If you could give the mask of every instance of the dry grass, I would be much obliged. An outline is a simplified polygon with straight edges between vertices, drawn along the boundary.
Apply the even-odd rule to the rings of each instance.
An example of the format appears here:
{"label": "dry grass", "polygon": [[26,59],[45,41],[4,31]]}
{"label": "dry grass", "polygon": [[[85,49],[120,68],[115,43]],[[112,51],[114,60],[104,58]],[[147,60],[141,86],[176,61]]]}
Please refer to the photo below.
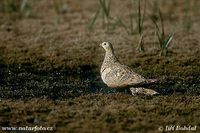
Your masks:
{"label": "dry grass", "polygon": [[[68,12],[63,15],[63,22],[58,25],[54,26],[57,14],[55,13],[53,8],[51,8],[53,3],[44,6],[45,14],[39,14],[37,13],[45,2],[42,1],[38,3],[32,3],[33,7],[32,11],[35,17],[40,19],[33,19],[35,18],[18,20],[14,24],[13,22],[7,23],[5,21],[1,21],[1,33],[0,31],[1,39],[1,51],[3,58],[6,63],[17,63],[30,62],[31,64],[38,65],[37,61],[44,63],[46,67],[51,67],[49,63],[50,61],[56,67],[77,67],[81,65],[88,65],[99,66],[102,57],[102,53],[99,49],[98,44],[103,41],[109,41],[113,43],[120,60],[124,60],[127,64],[131,65],[134,59],[139,59],[140,54],[137,54],[135,50],[137,46],[138,42],[137,36],[128,36],[122,28],[118,28],[111,34],[104,31],[97,24],[96,31],[90,33],[86,29],[89,17],[93,13],[89,7],[95,7],[94,1],[88,4],[72,2],[68,2],[69,6]],[[182,27],[176,23],[180,21],[178,17],[174,20],[170,20],[166,11],[171,2],[167,3],[163,6],[166,25],[165,23],[166,32],[176,26],[176,34],[171,47],[168,50],[173,52],[172,56],[174,58],[182,56],[184,57],[199,54],[199,41],[197,28],[199,24],[199,21],[194,21],[189,33],[182,32],[183,27]],[[146,19],[144,26],[145,31],[144,36],[144,47],[146,51],[145,54],[148,55],[157,54],[158,46],[154,41],[154,28],[150,19]],[[174,16],[180,15],[181,5],[177,10],[172,7],[174,10]],[[119,14],[114,7],[113,3],[113,14]],[[40,5],[37,9],[34,5]],[[151,10],[147,8],[147,14]],[[124,12],[124,16],[128,15],[128,13]],[[125,7],[128,2],[121,7]],[[117,1],[116,5],[121,3]],[[126,21],[126,17],[122,18],[127,22]],[[43,33],[40,29],[44,29]]]}

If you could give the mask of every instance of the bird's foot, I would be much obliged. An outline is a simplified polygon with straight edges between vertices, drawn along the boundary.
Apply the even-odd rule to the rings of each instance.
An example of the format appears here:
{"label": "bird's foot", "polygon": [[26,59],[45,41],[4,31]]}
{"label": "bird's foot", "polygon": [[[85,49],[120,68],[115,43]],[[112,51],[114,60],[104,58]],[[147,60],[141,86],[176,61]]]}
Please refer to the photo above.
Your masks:
{"label": "bird's foot", "polygon": [[134,95],[139,95],[137,94],[142,95],[152,96],[155,95],[159,95],[159,93],[151,89],[143,88],[144,87],[139,87],[135,88],[131,87],[130,90],[133,96]]}

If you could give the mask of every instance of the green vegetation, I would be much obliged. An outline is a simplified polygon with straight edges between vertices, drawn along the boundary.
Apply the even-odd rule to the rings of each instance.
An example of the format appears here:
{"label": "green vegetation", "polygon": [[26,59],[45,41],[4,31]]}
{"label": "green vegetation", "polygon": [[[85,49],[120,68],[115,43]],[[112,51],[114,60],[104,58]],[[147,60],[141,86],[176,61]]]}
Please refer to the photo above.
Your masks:
{"label": "green vegetation", "polygon": [[161,27],[159,27],[159,26],[156,21],[156,20],[152,18],[152,20],[156,28],[156,35],[158,39],[160,48],[160,54],[158,55],[162,56],[166,56],[168,47],[172,40],[174,35],[174,33],[169,35],[166,35],[165,30],[163,17],[161,11],[159,11],[159,18]]}
{"label": "green vegetation", "polygon": [[[141,7],[141,1],[139,0],[137,2],[137,9],[136,18],[134,15],[134,11],[135,13],[134,8],[135,2],[132,0],[131,1],[131,7],[129,13],[130,11],[129,17],[130,23],[129,25],[125,25],[123,21],[120,18],[118,19],[119,25],[123,27],[129,35],[134,35],[135,33],[139,34],[139,40],[138,44],[137,49],[139,52],[144,52],[144,38],[143,40],[144,35],[143,34],[144,20],[146,12],[146,0],[144,0],[143,14],[141,10],[142,5]],[[135,22],[134,24],[134,20],[135,18],[136,25],[134,28]]]}
{"label": "green vegetation", "polygon": [[145,14],[146,6],[146,0],[144,0],[144,10],[142,15],[141,10],[141,4],[140,0],[138,0],[138,7],[136,20],[137,24],[137,28],[136,28],[138,33],[140,34],[140,37],[143,33],[143,26]]}
{"label": "green vegetation", "polygon": [[[141,10],[141,1],[139,0],[137,2],[137,9],[136,18],[134,15],[134,6],[135,4],[133,0],[131,0],[131,7],[129,16],[130,24],[131,25],[126,25],[122,20],[121,18],[118,18],[117,21],[115,19],[115,26],[118,25],[124,28],[129,35],[133,35],[135,33],[139,34],[139,41],[137,46],[137,50],[141,52],[144,52],[144,28],[144,20],[146,12],[146,0],[144,0],[143,13]],[[159,19],[161,24],[161,28],[159,28],[159,27],[156,21],[157,21],[156,13],[157,9],[157,3],[158,2],[154,1],[153,6],[153,16],[151,16],[152,19],[156,28],[156,36],[157,36],[159,41],[160,55],[162,55],[166,56],[168,47],[172,40],[174,34],[166,35],[164,29],[164,23],[162,15],[159,9]],[[102,13],[103,19],[103,25],[107,25],[106,26],[107,31],[109,31],[110,19],[110,0],[106,4],[106,0],[99,0],[100,5],[101,5],[99,9],[96,12],[94,16],[89,25],[89,29],[92,30],[97,19],[100,13]],[[134,17],[136,21],[136,28],[134,29]]]}
{"label": "green vegetation", "polygon": [[29,17],[31,12],[31,7],[28,1],[29,0],[4,0],[3,3],[3,10],[7,15],[9,19],[12,19],[16,17]]}
{"label": "green vegetation", "polygon": [[54,2],[53,6],[54,4],[54,9],[57,15],[56,18],[56,24],[58,24],[62,22],[63,22],[63,13],[64,15],[67,11],[67,4],[62,0],[56,0],[52,1]]}
{"label": "green vegetation", "polygon": [[151,18],[155,20],[157,20],[158,19],[156,13],[157,15],[158,9],[159,5],[158,7],[158,1],[157,0],[153,0],[152,3],[152,13],[150,15]]}
{"label": "green vegetation", "polygon": [[111,20],[113,19],[110,14],[111,8],[111,0],[99,0],[100,7],[99,7],[91,21],[88,28],[90,29],[88,30],[93,30],[95,22],[96,22],[97,18],[101,15],[102,19],[102,24],[104,29],[105,27],[108,32],[110,29],[111,24]]}
{"label": "green vegetation", "polygon": [[140,38],[139,41],[137,49],[138,50],[141,52],[141,51],[144,52],[144,46],[143,48],[144,43],[143,38],[143,26],[144,20],[146,9],[146,0],[144,0],[144,10],[142,15],[141,10],[141,4],[140,0],[138,0],[138,7],[136,20],[137,24],[137,28],[136,28],[138,33],[139,33]]}
{"label": "green vegetation", "polygon": [[67,12],[67,7],[66,3],[62,0],[55,0],[53,1],[54,3],[54,8],[57,14],[63,14]]}

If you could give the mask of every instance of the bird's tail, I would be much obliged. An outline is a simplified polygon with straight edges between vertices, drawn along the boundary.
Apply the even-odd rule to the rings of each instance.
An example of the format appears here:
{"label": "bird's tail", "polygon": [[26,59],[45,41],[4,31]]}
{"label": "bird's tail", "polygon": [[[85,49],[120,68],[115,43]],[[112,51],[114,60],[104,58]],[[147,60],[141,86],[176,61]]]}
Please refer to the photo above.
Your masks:
{"label": "bird's tail", "polygon": [[139,95],[137,94],[142,95],[151,96],[155,95],[159,95],[159,93],[151,89],[143,88],[144,87],[139,87],[135,88],[131,87],[130,90],[133,96],[134,95]]}

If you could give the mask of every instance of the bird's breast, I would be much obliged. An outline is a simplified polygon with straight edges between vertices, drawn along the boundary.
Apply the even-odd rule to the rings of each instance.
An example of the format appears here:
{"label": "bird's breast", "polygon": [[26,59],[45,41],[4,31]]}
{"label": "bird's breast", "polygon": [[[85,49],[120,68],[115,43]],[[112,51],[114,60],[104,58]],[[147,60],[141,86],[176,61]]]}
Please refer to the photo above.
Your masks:
{"label": "bird's breast", "polygon": [[111,70],[111,68],[106,68],[102,71],[101,75],[101,79],[102,77],[103,82],[107,84],[108,82],[106,76],[107,78],[107,74],[109,74]]}

